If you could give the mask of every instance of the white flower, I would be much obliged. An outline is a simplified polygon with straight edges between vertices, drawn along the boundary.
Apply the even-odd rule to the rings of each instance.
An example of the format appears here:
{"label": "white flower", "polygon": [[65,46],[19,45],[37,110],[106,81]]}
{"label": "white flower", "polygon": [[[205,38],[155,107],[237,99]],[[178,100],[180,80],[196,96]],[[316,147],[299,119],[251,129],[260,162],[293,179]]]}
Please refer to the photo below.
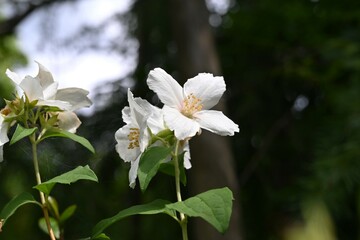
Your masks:
{"label": "white flower", "polygon": [[58,82],[55,82],[50,71],[45,68],[44,66],[39,63],[37,63],[39,67],[39,72],[36,77],[26,76],[23,80],[15,73],[7,69],[6,73],[9,78],[14,82],[19,96],[26,95],[30,101],[38,100],[37,106],[54,106],[59,108],[63,110],[73,111],[83,107],[87,107],[92,104],[90,100],[87,96],[89,91],[79,88],[70,88],[58,89]]}
{"label": "white flower", "polygon": [[[115,138],[117,142],[116,149],[122,159],[126,162],[131,162],[131,167],[129,173],[129,177],[130,187],[134,188],[136,183],[137,173],[141,155],[149,145],[151,138],[148,128],[151,130],[152,134],[156,134],[166,129],[163,118],[162,109],[159,108],[152,105],[146,100],[139,98],[134,98],[130,90],[128,90],[128,98],[129,106],[124,108],[122,111],[122,117],[126,125],[119,129],[115,134]],[[184,165],[186,169],[191,168],[189,148],[188,142],[187,141],[182,151],[186,151],[184,157]]]}
{"label": "white flower", "polygon": [[36,77],[26,76],[23,80],[15,73],[7,69],[6,74],[14,83],[19,97],[26,95],[30,102],[36,100],[38,101],[36,105],[39,106],[49,106],[58,107],[63,112],[58,112],[59,128],[74,133],[81,123],[77,116],[72,112],[81,108],[90,106],[92,103],[87,96],[89,92],[80,88],[70,88],[58,89],[58,82],[55,82],[50,71],[46,69],[42,64],[38,63],[39,68],[39,72]]}
{"label": "white flower", "polygon": [[160,68],[150,71],[147,81],[149,88],[155,92],[163,103],[164,119],[168,127],[173,130],[176,137],[181,140],[193,137],[195,134],[200,132],[201,128],[223,136],[229,135],[230,136],[234,135],[234,132],[239,132],[239,127],[231,120],[220,111],[212,110],[208,110],[217,104],[224,92],[226,87],[223,77],[215,77],[211,74],[207,73],[203,73],[199,74],[195,77],[190,79],[185,83],[183,88],[170,75]]}
{"label": "white flower", "polygon": [[126,162],[131,162],[131,166],[129,176],[130,187],[134,188],[137,176],[137,172],[141,155],[144,152],[148,145],[151,137],[148,131],[147,126],[151,129],[152,133],[156,134],[159,131],[164,129],[163,120],[159,108],[153,106],[145,100],[138,98],[134,98],[130,90],[128,90],[128,97],[129,107],[125,107],[122,112],[123,121],[127,124],[115,133],[115,138],[117,142],[116,149],[122,159]]}

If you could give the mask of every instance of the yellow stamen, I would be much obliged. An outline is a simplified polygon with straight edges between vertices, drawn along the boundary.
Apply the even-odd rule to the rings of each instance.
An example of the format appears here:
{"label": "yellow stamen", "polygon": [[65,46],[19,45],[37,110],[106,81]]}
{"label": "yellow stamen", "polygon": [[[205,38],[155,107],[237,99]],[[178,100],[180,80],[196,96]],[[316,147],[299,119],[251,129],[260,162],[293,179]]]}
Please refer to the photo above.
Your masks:
{"label": "yellow stamen", "polygon": [[133,149],[137,147],[139,147],[139,140],[140,132],[138,128],[130,128],[130,132],[127,136],[129,141],[128,149]]}
{"label": "yellow stamen", "polygon": [[201,103],[201,99],[196,97],[193,93],[191,93],[185,98],[183,102],[183,106],[181,112],[184,115],[190,118],[192,118],[194,113],[195,113],[202,110],[203,106]]}

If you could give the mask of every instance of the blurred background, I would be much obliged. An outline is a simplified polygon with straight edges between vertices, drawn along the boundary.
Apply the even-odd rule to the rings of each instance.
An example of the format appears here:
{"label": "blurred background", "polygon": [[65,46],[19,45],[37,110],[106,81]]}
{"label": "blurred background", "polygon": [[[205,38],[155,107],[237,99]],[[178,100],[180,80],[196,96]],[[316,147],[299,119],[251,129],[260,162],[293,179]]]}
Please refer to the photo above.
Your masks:
{"label": "blurred background", "polygon": [[[128,187],[128,164],[123,163],[115,151],[114,132],[122,126],[121,111],[126,104],[126,91],[130,86],[134,94],[161,106],[158,100],[146,85],[147,74],[155,67],[162,67],[181,83],[203,71],[224,76],[227,86],[225,96],[217,107],[240,126],[240,133],[232,137],[220,137],[203,131],[202,135],[192,140],[192,169],[188,171],[188,184],[183,195],[190,196],[217,187],[229,186],[234,193],[235,200],[230,228],[225,235],[220,235],[203,221],[190,219],[190,239],[305,240],[360,239],[360,16],[360,2],[355,0],[205,0],[2,0],[0,4],[0,91],[2,98],[11,99],[11,87],[5,73],[7,67],[23,76],[37,74],[35,59],[48,68],[62,87],[76,86],[88,89],[94,104],[89,110],[79,112],[82,122],[77,134],[87,138],[96,148],[95,156],[69,140],[52,139],[40,145],[41,169],[44,181],[77,166],[89,164],[99,177],[99,184],[88,182],[78,182],[70,186],[56,186],[53,192],[62,210],[73,203],[78,206],[74,216],[65,224],[65,239],[79,239],[89,236],[91,229],[98,221],[132,205],[148,202],[156,198],[175,200],[175,186],[168,176],[158,174],[144,194]],[[4,148],[4,162],[0,163],[0,208],[16,195],[26,190],[38,196],[31,188],[35,184],[30,146],[26,140]],[[131,217],[112,226],[105,232],[114,239],[181,239],[181,232],[176,222],[164,215]],[[0,239],[49,239],[36,225],[42,211],[32,206],[23,206],[7,223],[0,235]]]}

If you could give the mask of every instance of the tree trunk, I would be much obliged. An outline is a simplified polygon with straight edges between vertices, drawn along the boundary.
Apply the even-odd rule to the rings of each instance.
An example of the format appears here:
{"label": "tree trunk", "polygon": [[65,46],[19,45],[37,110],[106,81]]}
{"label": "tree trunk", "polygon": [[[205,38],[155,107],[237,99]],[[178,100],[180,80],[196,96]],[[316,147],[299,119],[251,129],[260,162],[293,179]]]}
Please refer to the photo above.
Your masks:
{"label": "tree trunk", "polygon": [[[191,196],[212,189],[227,186],[233,191],[235,200],[229,229],[223,236],[219,233],[211,226],[207,223],[199,219],[194,220],[190,219],[190,227],[193,220],[195,227],[191,230],[196,239],[216,240],[221,239],[235,240],[242,239],[242,233],[240,217],[239,190],[235,169],[233,156],[231,150],[229,137],[223,137],[204,131],[199,137],[195,137],[191,142],[191,154],[193,167],[190,171],[188,182]],[[175,39],[177,46],[177,50],[180,73],[180,81],[184,82],[187,79],[196,75],[201,72],[209,72],[217,75],[221,75],[219,60],[215,48],[214,39],[208,21],[208,12],[204,0],[172,0],[171,12]],[[224,96],[222,100],[215,108],[226,113]]]}

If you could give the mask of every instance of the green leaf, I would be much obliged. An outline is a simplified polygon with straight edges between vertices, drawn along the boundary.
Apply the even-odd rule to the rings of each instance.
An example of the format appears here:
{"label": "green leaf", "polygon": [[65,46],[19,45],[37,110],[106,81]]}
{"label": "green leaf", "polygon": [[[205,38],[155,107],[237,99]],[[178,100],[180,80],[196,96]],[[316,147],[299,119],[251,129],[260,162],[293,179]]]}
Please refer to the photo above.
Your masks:
{"label": "green leaf", "polygon": [[149,215],[147,214],[152,214],[165,213],[175,218],[176,218],[176,213],[173,211],[166,208],[166,204],[171,203],[168,201],[159,199],[154,201],[147,204],[133,206],[129,208],[123,210],[116,214],[115,216],[105,219],[102,220],[96,224],[92,231],[92,239],[97,239],[98,236],[107,228],[113,224],[126,217],[138,214]]}
{"label": "green leaf", "polygon": [[[49,220],[50,220],[50,224],[56,238],[59,239],[60,237],[60,228],[57,221],[54,218],[50,217]],[[45,218],[40,218],[38,222],[38,224],[40,228],[44,233],[49,234]]]}
{"label": "green leaf", "polygon": [[55,177],[47,181],[33,187],[48,195],[50,195],[50,193],[52,189],[55,185],[56,183],[65,184],[70,184],[79,180],[88,180],[98,182],[98,179],[95,173],[90,169],[88,165],[84,166],[86,167],[80,166],[70,171]]}
{"label": "green leaf", "polygon": [[28,203],[39,205],[41,208],[41,204],[35,200],[33,196],[29,193],[25,192],[15,197],[7,203],[0,213],[0,218],[2,225],[4,225],[8,218],[12,216],[18,208],[26,204],[30,204]]}
{"label": "green leaf", "polygon": [[53,130],[49,130],[43,135],[41,140],[51,137],[63,137],[68,138],[80,144],[86,148],[93,153],[95,153],[95,150],[89,141],[85,138],[70,132],[59,129],[51,129]]}
{"label": "green leaf", "polygon": [[55,217],[57,218],[55,219],[59,219],[59,217],[60,217],[58,204],[56,200],[56,199],[50,196],[47,197],[47,202],[48,208],[51,214]]}
{"label": "green leaf", "polygon": [[37,127],[33,128],[27,129],[29,128],[24,128],[19,124],[18,123],[15,131],[11,139],[10,144],[11,145],[24,138],[31,135],[32,134],[37,130]]}
{"label": "green leaf", "polygon": [[[175,176],[174,160],[169,162],[166,162],[161,164],[159,170],[161,172],[171,176]],[[185,169],[183,165],[184,161],[183,159],[184,157],[185,152],[184,152],[178,156],[179,158],[180,179],[181,183],[185,186],[186,186],[187,181]]]}
{"label": "green leaf", "polygon": [[155,147],[151,147],[147,149],[146,150],[142,155],[140,159],[138,171],[138,178],[140,183],[140,187],[142,191],[145,191],[153,177],[157,174],[160,164],[168,157],[171,152],[172,148],[156,146]]}
{"label": "green leaf", "polygon": [[231,190],[227,188],[223,188],[219,189],[215,189],[199,194],[184,201],[165,205],[167,208],[175,210],[184,214],[191,217],[201,217],[209,223],[219,231],[219,232],[224,233],[228,228],[232,210],[232,204],[233,196]]}
{"label": "green leaf", "polygon": [[68,207],[67,207],[61,215],[59,220],[62,225],[68,218],[69,218],[73,215],[77,207],[76,205],[72,205]]}
{"label": "green leaf", "polygon": [[95,238],[92,239],[96,240],[110,240],[110,238],[106,235],[103,233],[99,235]]}

